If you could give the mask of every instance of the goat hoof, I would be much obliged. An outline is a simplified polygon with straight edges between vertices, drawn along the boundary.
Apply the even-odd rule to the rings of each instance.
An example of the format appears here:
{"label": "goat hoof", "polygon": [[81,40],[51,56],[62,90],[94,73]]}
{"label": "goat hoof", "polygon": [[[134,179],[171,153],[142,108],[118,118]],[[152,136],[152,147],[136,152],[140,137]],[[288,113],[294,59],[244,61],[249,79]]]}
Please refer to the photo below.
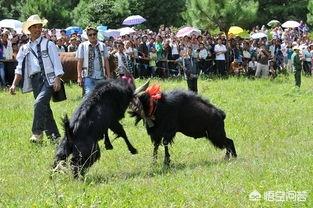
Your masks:
{"label": "goat hoof", "polygon": [[113,146],[111,145],[105,145],[105,149],[108,150],[112,150],[113,148]]}
{"label": "goat hoof", "polygon": [[137,149],[133,148],[134,149],[130,149],[131,154],[137,154],[138,153]]}
{"label": "goat hoof", "polygon": [[226,161],[230,160],[230,155],[225,155],[224,160]]}
{"label": "goat hoof", "polygon": [[169,168],[170,166],[170,160],[164,160],[164,167],[165,167]]}

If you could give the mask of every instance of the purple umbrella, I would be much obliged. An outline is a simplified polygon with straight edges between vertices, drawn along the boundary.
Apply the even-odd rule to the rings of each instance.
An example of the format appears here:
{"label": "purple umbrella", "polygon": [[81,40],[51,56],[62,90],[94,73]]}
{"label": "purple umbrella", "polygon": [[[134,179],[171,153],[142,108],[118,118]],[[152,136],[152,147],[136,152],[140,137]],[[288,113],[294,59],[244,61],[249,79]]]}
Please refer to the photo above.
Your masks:
{"label": "purple umbrella", "polygon": [[122,24],[125,25],[137,25],[142,23],[146,21],[146,19],[139,15],[132,15],[134,16],[130,16],[125,19]]}

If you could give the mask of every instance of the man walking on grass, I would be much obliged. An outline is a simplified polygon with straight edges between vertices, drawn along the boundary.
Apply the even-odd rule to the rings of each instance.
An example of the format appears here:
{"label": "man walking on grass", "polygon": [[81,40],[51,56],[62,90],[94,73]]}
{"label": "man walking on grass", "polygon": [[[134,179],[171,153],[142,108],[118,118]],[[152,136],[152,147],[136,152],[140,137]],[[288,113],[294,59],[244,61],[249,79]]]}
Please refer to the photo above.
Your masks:
{"label": "man walking on grass", "polygon": [[60,136],[50,105],[50,101],[52,96],[53,91],[59,91],[61,87],[60,77],[64,74],[63,70],[56,46],[53,42],[41,36],[42,28],[48,21],[42,19],[37,15],[31,15],[23,25],[23,32],[26,34],[30,34],[30,41],[21,47],[17,55],[18,66],[16,67],[14,80],[10,88],[10,93],[15,94],[16,87],[23,78],[22,92],[28,92],[33,91],[34,99],[35,97],[32,131],[33,135],[31,136],[30,141],[36,143],[42,142],[43,136],[43,131],[45,131],[46,135],[54,142],[58,140]]}

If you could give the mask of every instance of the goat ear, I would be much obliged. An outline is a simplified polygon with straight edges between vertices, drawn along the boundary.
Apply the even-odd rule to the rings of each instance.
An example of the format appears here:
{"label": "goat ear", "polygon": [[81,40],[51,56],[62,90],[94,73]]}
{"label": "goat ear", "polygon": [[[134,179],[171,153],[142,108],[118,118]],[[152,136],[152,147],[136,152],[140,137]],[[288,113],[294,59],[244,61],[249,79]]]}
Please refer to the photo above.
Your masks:
{"label": "goat ear", "polygon": [[148,79],[145,84],[144,84],[135,90],[134,95],[136,96],[141,92],[145,91],[148,87],[150,82],[150,79]]}

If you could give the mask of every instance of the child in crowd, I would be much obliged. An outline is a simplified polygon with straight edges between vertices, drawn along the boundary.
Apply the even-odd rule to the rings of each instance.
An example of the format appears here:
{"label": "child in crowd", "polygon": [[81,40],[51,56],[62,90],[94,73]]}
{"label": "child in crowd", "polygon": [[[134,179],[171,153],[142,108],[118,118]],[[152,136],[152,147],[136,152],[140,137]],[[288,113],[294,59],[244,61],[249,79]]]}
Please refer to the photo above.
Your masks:
{"label": "child in crowd", "polygon": [[154,76],[156,69],[156,65],[157,55],[155,47],[152,46],[150,49],[149,57],[150,57],[149,63],[150,73],[151,76]]}

